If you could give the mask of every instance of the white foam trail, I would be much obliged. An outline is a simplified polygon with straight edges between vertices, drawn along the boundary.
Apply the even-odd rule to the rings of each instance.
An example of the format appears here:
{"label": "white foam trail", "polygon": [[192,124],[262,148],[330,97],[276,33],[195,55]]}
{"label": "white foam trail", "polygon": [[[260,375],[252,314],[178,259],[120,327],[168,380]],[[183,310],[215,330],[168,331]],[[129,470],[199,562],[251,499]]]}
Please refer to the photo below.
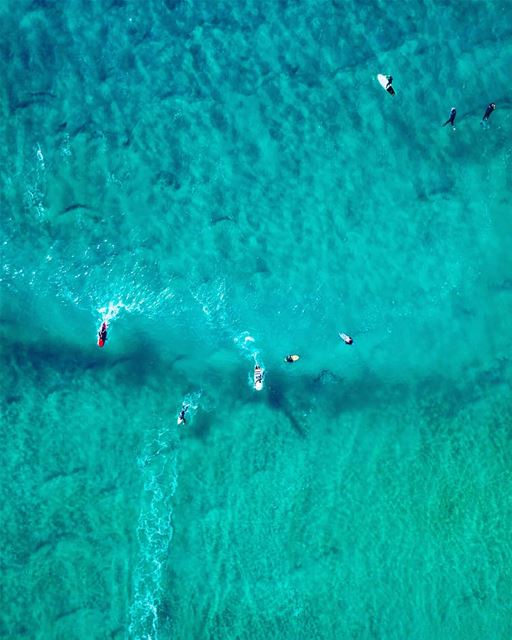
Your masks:
{"label": "white foam trail", "polygon": [[39,144],[35,146],[36,163],[35,167],[27,178],[27,186],[24,195],[24,201],[26,208],[30,211],[35,211],[37,218],[41,219],[45,217],[46,210],[44,204],[46,185],[46,171],[44,155]]}
{"label": "white foam trail", "polygon": [[96,310],[100,313],[102,321],[110,322],[119,315],[121,309],[125,309],[129,310],[127,306],[121,301],[114,303],[110,301],[107,306],[101,307]]}
{"label": "white foam trail", "polygon": [[[254,365],[258,364],[263,370],[263,376],[266,376],[266,370],[260,351],[256,345],[256,341],[255,338],[245,331],[238,336],[234,338],[234,342],[240,349],[245,356],[252,359],[254,361]],[[247,379],[249,387],[254,388],[254,371],[252,370],[248,373],[248,377]]]}
{"label": "white foam trail", "polygon": [[44,171],[45,169],[45,162],[43,154],[41,148],[39,144],[37,144],[37,149],[36,153],[37,159],[39,163],[40,168]]}
{"label": "white foam trail", "polygon": [[[202,390],[194,392],[185,395],[182,402],[182,407],[187,406],[186,420],[188,425],[192,421],[197,410],[199,406],[199,401],[202,394]],[[181,406],[180,409],[181,412]]]}
{"label": "white foam trail", "polygon": [[[229,312],[227,301],[225,282],[218,279],[215,283],[215,291],[212,293],[208,285],[203,285],[196,291],[190,291],[193,297],[200,304],[210,326],[218,332],[222,331],[227,338],[231,339],[241,352],[245,358],[254,360],[254,364],[258,364],[265,370],[260,351],[257,346],[255,337],[247,331],[238,332],[232,319],[233,314]],[[254,388],[254,372],[252,369],[248,375],[248,383],[251,388]]]}
{"label": "white foam trail", "polygon": [[108,305],[97,308],[97,312],[101,315],[101,321],[105,321],[110,322],[118,316],[122,310],[131,313],[145,313],[151,307],[157,307],[159,301],[164,301],[174,297],[174,294],[166,290],[160,293],[160,298],[156,301],[153,299],[149,300],[145,298],[135,299],[129,302],[128,303],[129,298],[125,299],[128,301],[119,300],[118,302],[109,301]]}
{"label": "white foam trail", "polygon": [[256,344],[255,338],[246,331],[244,331],[233,339],[233,341],[238,347],[246,357],[253,359],[255,363],[262,364],[260,358],[260,352]]}
{"label": "white foam trail", "polygon": [[162,575],[173,533],[172,522],[172,499],[177,487],[177,471],[178,441],[175,429],[171,424],[159,429],[137,462],[143,475],[144,493],[137,528],[137,536],[139,544],[139,559],[134,580],[134,599],[130,609],[130,618],[129,633],[130,637],[142,640],[158,640],[159,621],[158,616],[162,593]]}

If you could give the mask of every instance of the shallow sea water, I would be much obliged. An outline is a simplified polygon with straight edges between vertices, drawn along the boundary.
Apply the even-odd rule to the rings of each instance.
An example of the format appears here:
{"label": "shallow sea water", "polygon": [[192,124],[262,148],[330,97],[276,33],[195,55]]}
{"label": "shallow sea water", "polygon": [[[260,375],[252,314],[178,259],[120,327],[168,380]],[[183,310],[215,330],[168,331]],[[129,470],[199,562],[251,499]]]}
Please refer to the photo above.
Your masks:
{"label": "shallow sea water", "polygon": [[[306,2],[70,2],[22,1],[0,6],[1,136],[0,245],[2,504],[0,638],[269,639],[508,639],[512,634],[511,330],[511,172],[509,59],[512,52],[511,2]],[[259,395],[250,388],[255,358],[266,367],[265,389]],[[106,349],[97,349],[94,335],[104,314],[112,320]],[[394,75],[394,99],[376,83],[377,72]],[[175,425],[182,402],[191,403],[187,426]],[[479,122],[490,100],[498,105],[486,129]],[[457,106],[456,131],[440,126]],[[351,348],[340,343],[338,330],[355,337]],[[285,366],[283,356],[296,351],[300,362]]]}

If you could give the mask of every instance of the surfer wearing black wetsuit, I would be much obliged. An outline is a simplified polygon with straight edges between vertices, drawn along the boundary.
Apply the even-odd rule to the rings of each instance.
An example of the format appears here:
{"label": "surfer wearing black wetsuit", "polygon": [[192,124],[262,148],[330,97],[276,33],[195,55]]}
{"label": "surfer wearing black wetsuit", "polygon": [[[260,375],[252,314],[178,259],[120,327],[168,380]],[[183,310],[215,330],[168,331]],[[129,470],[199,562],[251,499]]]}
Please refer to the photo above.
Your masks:
{"label": "surfer wearing black wetsuit", "polygon": [[395,92],[392,86],[393,78],[391,75],[390,76],[386,76],[388,81],[388,82],[385,88],[388,93],[393,96],[395,95]]}
{"label": "surfer wearing black wetsuit", "polygon": [[482,122],[486,122],[489,118],[492,113],[496,108],[496,107],[495,103],[490,103],[487,107],[485,111],[484,115],[482,119]]}
{"label": "surfer wearing black wetsuit", "polygon": [[186,424],[185,415],[188,409],[189,405],[183,405],[182,409],[180,412],[179,416],[179,420],[185,424]]}
{"label": "surfer wearing black wetsuit", "polygon": [[99,331],[98,332],[98,337],[101,342],[105,343],[107,339],[107,326],[108,328],[107,322],[103,322]]}
{"label": "surfer wearing black wetsuit", "polygon": [[449,124],[453,127],[455,128],[454,125],[454,123],[456,115],[456,108],[454,107],[452,107],[450,112],[450,116],[448,120],[442,125],[443,127]]}

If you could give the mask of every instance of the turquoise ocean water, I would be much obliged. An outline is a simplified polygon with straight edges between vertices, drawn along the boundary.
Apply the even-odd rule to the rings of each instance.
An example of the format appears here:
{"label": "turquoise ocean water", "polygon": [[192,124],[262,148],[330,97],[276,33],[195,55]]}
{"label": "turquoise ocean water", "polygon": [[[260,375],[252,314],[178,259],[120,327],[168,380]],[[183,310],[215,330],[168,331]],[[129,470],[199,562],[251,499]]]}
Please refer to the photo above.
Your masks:
{"label": "turquoise ocean water", "polygon": [[[512,3],[507,2],[261,1],[3,0],[0,11],[1,117],[2,161],[0,165],[1,440],[0,637],[19,639],[323,639],[509,639],[512,635],[512,401],[511,127]],[[265,389],[256,394],[250,386],[255,358],[266,367]],[[98,350],[95,333],[104,315],[111,319],[108,345]],[[397,94],[393,99],[377,84],[376,73],[392,74]],[[183,401],[191,404],[187,426],[177,427],[176,417]],[[498,106],[485,129],[479,121],[491,100]],[[456,131],[440,126],[457,106]],[[339,341],[339,330],[354,336],[352,348]],[[294,366],[282,363],[288,352],[302,355]]]}

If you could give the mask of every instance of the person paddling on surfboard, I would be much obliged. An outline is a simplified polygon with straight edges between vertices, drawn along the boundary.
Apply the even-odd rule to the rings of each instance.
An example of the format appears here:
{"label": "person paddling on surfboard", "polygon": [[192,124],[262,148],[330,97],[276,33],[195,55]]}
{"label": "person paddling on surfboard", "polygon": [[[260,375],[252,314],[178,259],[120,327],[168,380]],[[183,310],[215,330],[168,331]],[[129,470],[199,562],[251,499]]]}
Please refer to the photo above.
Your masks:
{"label": "person paddling on surfboard", "polygon": [[496,108],[496,107],[495,103],[490,103],[487,107],[483,117],[481,123],[487,122],[489,118],[492,113]]}
{"label": "person paddling on surfboard", "polygon": [[107,333],[108,323],[105,321],[103,321],[101,326],[98,332],[98,341],[97,343],[99,347],[103,347],[104,346],[106,341],[107,341]]}
{"label": "person paddling on surfboard", "polygon": [[378,75],[377,73],[377,79],[382,88],[386,90],[390,95],[394,96],[395,94],[394,88],[392,86],[393,78],[390,74],[389,76],[385,75],[379,73]]}
{"label": "person paddling on surfboard", "polygon": [[254,369],[254,388],[257,390],[261,390],[263,387],[263,377],[264,373],[262,367],[258,364],[256,362]]}
{"label": "person paddling on surfboard", "polygon": [[185,415],[189,407],[189,405],[187,405],[183,404],[177,420],[177,424],[186,424],[186,422]]}
{"label": "person paddling on surfboard", "polygon": [[450,116],[448,120],[442,125],[443,127],[449,124],[455,129],[454,123],[456,115],[456,108],[454,107],[452,107],[450,112]]}
{"label": "person paddling on surfboard", "polygon": [[284,358],[285,362],[290,363],[292,363],[298,361],[300,358],[300,356],[295,354],[293,355],[288,355]]}
{"label": "person paddling on surfboard", "polygon": [[386,76],[386,77],[388,81],[386,86],[385,89],[390,95],[394,96],[395,94],[395,92],[392,86],[393,78],[390,74],[389,76]]}
{"label": "person paddling on surfboard", "polygon": [[344,333],[339,333],[340,338],[344,341],[344,343],[348,345],[352,345],[353,343],[353,339],[348,335]]}

